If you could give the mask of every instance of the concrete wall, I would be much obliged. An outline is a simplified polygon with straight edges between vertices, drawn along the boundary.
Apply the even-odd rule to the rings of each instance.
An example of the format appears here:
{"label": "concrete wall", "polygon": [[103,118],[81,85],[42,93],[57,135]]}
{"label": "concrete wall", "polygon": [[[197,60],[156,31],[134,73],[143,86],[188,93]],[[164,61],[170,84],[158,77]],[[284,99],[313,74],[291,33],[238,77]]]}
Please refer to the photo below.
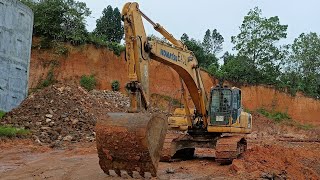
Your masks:
{"label": "concrete wall", "polygon": [[32,36],[33,18],[33,12],[26,6],[16,0],[0,0],[0,110],[9,111],[19,105],[27,95],[28,80],[30,60]]}

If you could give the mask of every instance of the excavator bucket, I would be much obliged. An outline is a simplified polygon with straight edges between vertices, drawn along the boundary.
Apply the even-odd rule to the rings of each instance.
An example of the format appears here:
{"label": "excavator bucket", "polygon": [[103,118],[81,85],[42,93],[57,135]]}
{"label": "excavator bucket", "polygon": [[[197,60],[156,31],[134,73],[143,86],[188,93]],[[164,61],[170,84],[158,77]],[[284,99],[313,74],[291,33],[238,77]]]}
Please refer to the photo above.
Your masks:
{"label": "excavator bucket", "polygon": [[167,119],[164,115],[145,113],[108,113],[108,117],[98,121],[96,127],[96,140],[100,167],[106,174],[115,173],[119,176],[126,174],[133,177],[139,175],[145,178],[145,173],[151,173],[155,178],[159,161],[159,160],[167,129]]}

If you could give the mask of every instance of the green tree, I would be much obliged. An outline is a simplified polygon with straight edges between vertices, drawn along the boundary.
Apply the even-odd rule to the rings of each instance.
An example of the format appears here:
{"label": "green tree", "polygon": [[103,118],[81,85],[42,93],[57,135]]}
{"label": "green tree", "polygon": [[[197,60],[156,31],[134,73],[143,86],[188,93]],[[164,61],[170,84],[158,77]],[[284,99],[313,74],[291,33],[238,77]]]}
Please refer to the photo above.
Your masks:
{"label": "green tree", "polygon": [[213,40],[211,35],[211,31],[208,29],[205,33],[202,44],[203,48],[206,53],[211,53],[213,50]]}
{"label": "green tree", "polygon": [[212,32],[212,47],[213,45],[212,52],[215,54],[220,53],[222,51],[223,47],[224,38],[223,37],[217,30],[218,29],[214,29]]}
{"label": "green tree", "polygon": [[184,43],[187,43],[185,42],[189,41],[189,37],[185,32],[181,37],[181,41]]}
{"label": "green tree", "polygon": [[224,57],[224,65],[221,66],[220,73],[221,78],[231,81],[240,83],[251,84],[256,84],[259,80],[261,77],[261,75],[256,68],[252,61],[245,56],[235,56],[230,54]]}
{"label": "green tree", "polygon": [[300,67],[302,72],[304,75],[308,75],[316,73],[320,73],[320,36],[315,33],[310,33],[308,34],[302,33],[299,37],[295,39],[293,44],[292,47],[292,58],[294,63]]}
{"label": "green tree", "polygon": [[222,57],[222,58],[224,62],[224,64],[227,64],[229,60],[233,59],[234,57],[234,55],[230,54],[227,50]]}
{"label": "green tree", "polygon": [[285,69],[285,73],[282,73],[279,79],[278,88],[285,90],[286,88],[291,95],[295,95],[300,89],[301,91],[303,86],[302,83],[302,79],[301,74],[300,74],[296,71],[291,69],[290,67],[286,67]]}
{"label": "green tree", "polygon": [[207,54],[216,54],[221,52],[223,48],[223,44],[224,40],[223,36],[216,30],[218,29],[214,29],[212,32],[208,29],[205,33],[203,40],[202,45],[204,49]]}
{"label": "green tree", "polygon": [[320,96],[320,36],[312,32],[308,34],[302,33],[299,37],[295,39],[292,45],[292,53],[290,59],[291,67],[297,67],[295,68],[291,68],[291,75],[301,79],[300,89],[307,94],[311,96]]}
{"label": "green tree", "polygon": [[215,64],[213,65],[218,66],[218,59],[215,55],[211,53],[206,51],[202,43],[192,38],[190,40],[188,35],[184,33],[181,38],[181,41],[186,45],[188,49],[192,51],[197,59],[200,67],[205,68],[203,69],[208,69],[210,65]]}
{"label": "green tree", "polygon": [[63,31],[64,37],[65,35],[64,40],[68,40],[72,42],[74,44],[84,43],[88,35],[88,33],[86,29],[85,18],[89,16],[91,12],[84,2],[80,2],[72,0],[64,0],[64,4],[63,13],[64,11],[63,18],[63,23],[61,24]]}
{"label": "green tree", "polygon": [[256,64],[256,67],[263,77],[260,79],[261,83],[276,84],[277,80],[281,73],[281,64],[285,58],[285,54],[283,48],[276,46],[280,39],[286,38],[287,25],[281,25],[278,17],[276,16],[268,18],[262,17],[262,11],[257,7],[252,10],[245,16],[242,24],[240,27],[240,33],[236,36],[232,36],[232,41],[235,45],[234,49],[238,51],[238,56],[240,57],[244,56],[248,58],[249,61],[253,61],[249,64]]}
{"label": "green tree", "polygon": [[120,12],[118,8],[113,9],[110,5],[108,7],[103,10],[102,14],[103,14],[96,22],[96,28],[93,32],[97,35],[95,36],[101,37],[104,41],[109,42],[115,42],[120,43],[122,38],[124,34],[124,30],[123,26],[121,22],[121,16]]}
{"label": "green tree", "polygon": [[185,41],[184,43],[187,47],[187,48],[193,52],[197,59],[200,66],[205,67],[207,65],[209,65],[206,59],[205,58],[205,52],[200,41],[198,41],[192,38],[192,39]]}
{"label": "green tree", "polygon": [[64,4],[63,0],[42,0],[44,1],[35,2],[33,7],[34,17],[34,27],[33,31],[35,35],[39,36],[43,36],[52,39],[60,37],[63,32],[62,29],[61,24],[63,24]]}
{"label": "green tree", "polygon": [[194,39],[192,39],[184,42],[184,43],[188,48],[188,49],[192,51],[197,59],[200,67],[207,69],[211,64],[219,65],[217,64],[218,60],[215,56],[214,54],[206,53],[206,52],[203,47],[201,42],[198,41]]}
{"label": "green tree", "polygon": [[85,25],[85,18],[91,14],[91,11],[87,8],[85,3],[72,0],[43,0],[39,1],[27,0],[21,0],[22,3],[24,3],[32,9],[34,13],[34,27],[33,31],[35,35],[44,37],[48,39],[52,39],[66,41],[70,41],[75,44],[81,43],[85,41],[87,36],[87,31]]}

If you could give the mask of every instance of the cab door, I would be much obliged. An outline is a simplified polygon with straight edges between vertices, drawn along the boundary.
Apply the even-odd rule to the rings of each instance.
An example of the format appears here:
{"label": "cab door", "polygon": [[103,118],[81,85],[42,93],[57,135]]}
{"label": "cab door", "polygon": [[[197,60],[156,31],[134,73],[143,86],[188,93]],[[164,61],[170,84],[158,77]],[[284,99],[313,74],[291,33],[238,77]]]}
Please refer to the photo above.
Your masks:
{"label": "cab door", "polygon": [[234,89],[232,92],[233,96],[232,97],[232,124],[236,123],[236,122],[238,118],[241,114],[242,109],[241,108],[241,91],[237,89]]}
{"label": "cab door", "polygon": [[228,88],[215,88],[211,91],[210,110],[210,124],[212,125],[227,126],[229,125],[232,118],[232,91]]}

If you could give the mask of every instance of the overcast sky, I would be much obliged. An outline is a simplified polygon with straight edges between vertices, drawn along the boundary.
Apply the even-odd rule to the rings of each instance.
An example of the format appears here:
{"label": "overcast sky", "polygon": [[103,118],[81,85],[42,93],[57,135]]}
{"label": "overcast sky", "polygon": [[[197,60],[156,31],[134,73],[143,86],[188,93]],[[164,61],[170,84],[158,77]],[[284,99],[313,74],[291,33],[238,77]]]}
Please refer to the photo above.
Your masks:
{"label": "overcast sky", "polygon": [[[288,24],[288,39],[281,43],[292,43],[294,39],[303,32],[316,32],[320,34],[320,0],[218,0],[144,0],[138,0],[141,10],[154,21],[159,23],[177,38],[180,38],[183,33],[187,33],[191,37],[202,40],[207,29],[216,29],[222,34],[225,39],[224,47],[224,51],[230,51],[234,45],[231,42],[231,36],[239,34],[239,27],[248,11],[256,6],[262,9],[262,15],[266,17],[279,16],[281,24]],[[119,8],[121,13],[123,5],[129,1],[119,0],[80,0],[86,3],[92,12],[91,17],[87,19],[88,30],[91,31],[95,28],[96,19],[100,17],[103,9],[109,5]],[[154,34],[160,36],[150,25],[145,24],[146,28],[147,34]]]}

